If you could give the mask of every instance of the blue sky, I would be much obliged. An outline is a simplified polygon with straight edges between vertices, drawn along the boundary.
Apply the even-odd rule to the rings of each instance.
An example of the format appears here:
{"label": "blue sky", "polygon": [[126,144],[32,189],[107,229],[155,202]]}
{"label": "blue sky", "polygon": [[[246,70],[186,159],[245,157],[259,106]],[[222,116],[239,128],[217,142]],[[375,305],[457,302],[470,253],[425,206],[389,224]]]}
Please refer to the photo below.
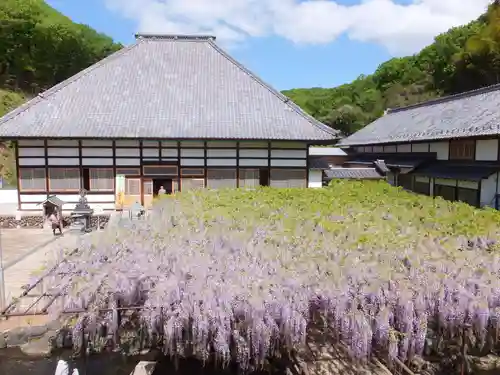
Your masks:
{"label": "blue sky", "polygon": [[[77,22],[84,23],[124,44],[133,43],[135,31],[160,32],[181,29],[195,32],[208,29],[214,35],[220,34],[231,40],[226,47],[231,55],[263,79],[278,89],[317,87],[332,87],[351,81],[361,74],[370,74],[383,62],[395,55],[405,55],[416,51],[432,41],[433,36],[457,24],[461,24],[476,17],[483,10],[487,0],[461,0],[464,9],[457,11],[454,6],[442,7],[450,0],[418,0],[419,5],[410,7],[412,0],[401,0],[396,3],[386,0],[365,0],[363,4],[354,0],[331,1],[325,0],[312,1],[276,0],[247,0],[249,9],[244,0],[231,0],[237,7],[232,14],[224,8],[224,0],[182,0],[126,0],[47,0],[49,4]],[[200,10],[200,5],[207,6],[207,10]],[[245,9],[252,14],[245,18]]]}

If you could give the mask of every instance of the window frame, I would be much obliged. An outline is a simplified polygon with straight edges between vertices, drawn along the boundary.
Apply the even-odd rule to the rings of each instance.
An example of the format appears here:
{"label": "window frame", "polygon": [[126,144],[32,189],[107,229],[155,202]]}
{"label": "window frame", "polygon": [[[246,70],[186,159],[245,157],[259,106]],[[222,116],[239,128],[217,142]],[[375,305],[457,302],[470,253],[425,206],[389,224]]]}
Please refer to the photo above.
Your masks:
{"label": "window frame", "polygon": [[[48,182],[49,192],[78,192],[81,190],[82,186],[82,173],[81,168],[73,167],[49,167],[47,176]],[[78,172],[78,176],[77,178],[79,183],[79,187],[77,188],[54,188],[52,185],[51,180],[52,180],[51,176],[51,172],[56,170],[59,171],[76,171]],[[63,178],[66,179],[66,177]]]}
{"label": "window frame", "polygon": [[[205,169],[204,167],[200,167],[198,168],[194,167],[192,168],[181,168],[180,175],[182,177],[196,176],[196,177],[205,175]],[[191,173],[194,171],[199,171],[202,173]]]}
{"label": "window frame", "polygon": [[[18,182],[19,192],[46,192],[47,184],[47,172],[45,168],[46,167],[19,167],[19,171]],[[43,173],[43,188],[37,189],[39,188],[28,189],[30,188],[23,188],[22,177],[22,172],[24,171],[28,171],[28,169],[31,173],[31,177],[30,180],[32,181],[36,180],[34,175],[35,171],[42,171]]]}
{"label": "window frame", "polygon": [[[116,175],[133,176],[140,176],[141,174],[141,170],[140,168],[126,167],[116,167]],[[134,171],[134,173],[133,174],[127,173],[120,173],[120,171],[126,171],[131,172],[129,171]]]}
{"label": "window frame", "polygon": [[[307,176],[308,174],[307,169],[297,168],[270,168],[270,175],[269,186],[277,188],[296,188],[298,189],[307,188]],[[296,186],[290,182],[294,181],[299,181],[299,179],[293,178],[280,179],[276,179],[276,173],[282,173],[280,172],[294,173],[298,173],[302,174],[300,181],[301,181],[301,186]],[[287,183],[282,183],[283,180]]]}
{"label": "window frame", "polygon": [[[115,182],[114,169],[112,168],[88,168],[89,172],[89,191],[92,192],[113,192],[115,189]],[[95,180],[107,180],[112,183],[111,184],[111,188],[104,188],[106,189],[97,188],[93,187],[93,181]],[[95,178],[93,178],[92,173],[95,172],[100,172],[103,171],[111,172],[111,178],[107,179],[102,179],[101,177]]]}
{"label": "window frame", "polygon": [[[206,188],[211,189],[236,189],[238,186],[238,171],[236,167],[232,168],[218,168],[206,168]],[[210,185],[210,181],[232,181],[231,186],[226,186],[218,187],[220,186],[212,187]],[[214,177],[213,172],[218,172],[222,172],[220,171],[227,172],[231,172],[233,179],[223,178],[219,178],[216,173],[215,174],[216,179],[212,177]]]}
{"label": "window frame", "polygon": [[[201,177],[182,177],[180,180],[180,189],[178,189],[182,192],[189,191],[206,188],[205,179]],[[190,188],[186,189],[185,186],[185,182],[186,180],[193,181],[201,182],[202,187]]]}
{"label": "window frame", "polygon": [[[124,195],[127,196],[141,196],[142,194],[142,187],[143,189],[142,183],[142,179],[139,177],[132,177],[130,178],[126,178],[125,180],[125,184]],[[136,184],[137,184],[138,189],[138,193],[134,193],[136,192],[131,193],[131,191],[130,186]]]}
{"label": "window frame", "polygon": [[[259,187],[260,187],[260,169],[258,168],[239,168],[238,175],[238,187],[244,189],[255,189]],[[252,180],[255,181],[255,186],[247,186],[244,181],[250,181]],[[247,173],[251,173],[255,174],[253,179],[247,178]]]}
{"label": "window frame", "polygon": [[[175,165],[144,165],[142,168],[143,176],[162,176],[177,177],[178,175],[178,167]],[[167,172],[153,173],[148,173],[148,168],[157,168],[161,171],[162,169],[166,171]]]}
{"label": "window frame", "polygon": [[449,145],[449,160],[475,160],[476,144],[475,140],[467,139],[459,139],[457,140],[450,140]]}

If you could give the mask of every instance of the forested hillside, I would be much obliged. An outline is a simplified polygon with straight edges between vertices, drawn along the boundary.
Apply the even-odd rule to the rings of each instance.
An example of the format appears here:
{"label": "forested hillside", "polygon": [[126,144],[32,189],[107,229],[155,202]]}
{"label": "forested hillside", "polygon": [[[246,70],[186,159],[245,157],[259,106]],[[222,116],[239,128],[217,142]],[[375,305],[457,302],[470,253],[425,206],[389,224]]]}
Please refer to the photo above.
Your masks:
{"label": "forested hillside", "polygon": [[[117,50],[121,48],[121,44],[114,43],[112,39],[102,34],[85,25],[75,23],[48,5],[42,0],[0,0],[0,116],[22,103],[27,99],[71,76]],[[13,179],[12,154],[7,146],[0,155],[1,175],[9,181]]]}
{"label": "forested hillside", "polygon": [[413,56],[392,59],[380,65],[372,75],[358,77],[354,82],[330,89],[319,88],[287,90],[283,92],[305,110],[321,121],[342,131],[347,135],[353,133],[382,115],[386,108],[393,108],[413,104],[444,95],[462,92],[500,82],[500,1],[496,0],[486,13],[477,20],[465,26],[454,28],[436,38],[434,43]]}

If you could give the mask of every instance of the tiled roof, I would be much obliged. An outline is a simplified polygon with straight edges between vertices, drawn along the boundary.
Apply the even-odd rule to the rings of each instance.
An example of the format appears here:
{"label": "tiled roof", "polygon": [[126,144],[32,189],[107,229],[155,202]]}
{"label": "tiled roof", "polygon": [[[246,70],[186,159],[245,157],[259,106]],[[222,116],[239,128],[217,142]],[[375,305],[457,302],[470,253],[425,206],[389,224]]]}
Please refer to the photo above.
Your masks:
{"label": "tiled roof", "polygon": [[381,179],[384,177],[374,168],[334,168],[325,170],[326,180],[336,179]]}
{"label": "tiled roof", "polygon": [[319,156],[310,156],[309,159],[309,169],[319,169],[323,170],[325,169],[329,169],[331,164],[327,159],[327,158]]}
{"label": "tiled roof", "polygon": [[412,172],[412,174],[435,178],[478,181],[487,178],[494,173],[498,172],[500,170],[500,166],[493,164],[476,162],[474,165],[469,165],[462,163],[457,163],[446,161],[436,161],[432,163],[418,168]]}
{"label": "tiled roof", "polygon": [[345,146],[431,140],[477,136],[496,135],[500,134],[500,90],[500,85],[494,85],[488,87],[455,95],[437,99],[416,105],[403,108],[390,110],[383,116],[352,135],[342,140],[340,144]]}
{"label": "tiled roof", "polygon": [[47,91],[0,119],[0,138],[34,137],[39,138],[138,138],[219,139],[316,140],[332,140],[338,137],[338,132],[312,118],[286,97],[270,87],[234,60],[216,45],[212,36],[174,36],[140,35],[134,44],[115,53]]}

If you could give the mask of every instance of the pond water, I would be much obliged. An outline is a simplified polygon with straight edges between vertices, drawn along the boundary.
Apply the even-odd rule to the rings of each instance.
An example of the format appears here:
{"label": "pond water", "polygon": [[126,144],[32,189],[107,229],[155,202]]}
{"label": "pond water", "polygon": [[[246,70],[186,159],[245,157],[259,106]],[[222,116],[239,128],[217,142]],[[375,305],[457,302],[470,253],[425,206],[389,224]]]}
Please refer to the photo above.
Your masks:
{"label": "pond water", "polygon": [[125,357],[118,354],[106,354],[91,356],[85,358],[71,359],[71,353],[62,353],[59,355],[48,358],[35,358],[26,356],[17,348],[10,349],[0,349],[0,375],[54,375],[58,360],[62,359],[68,362],[70,369],[70,375],[74,368],[78,369],[80,375],[130,375],[132,371],[140,359],[137,357]]}

